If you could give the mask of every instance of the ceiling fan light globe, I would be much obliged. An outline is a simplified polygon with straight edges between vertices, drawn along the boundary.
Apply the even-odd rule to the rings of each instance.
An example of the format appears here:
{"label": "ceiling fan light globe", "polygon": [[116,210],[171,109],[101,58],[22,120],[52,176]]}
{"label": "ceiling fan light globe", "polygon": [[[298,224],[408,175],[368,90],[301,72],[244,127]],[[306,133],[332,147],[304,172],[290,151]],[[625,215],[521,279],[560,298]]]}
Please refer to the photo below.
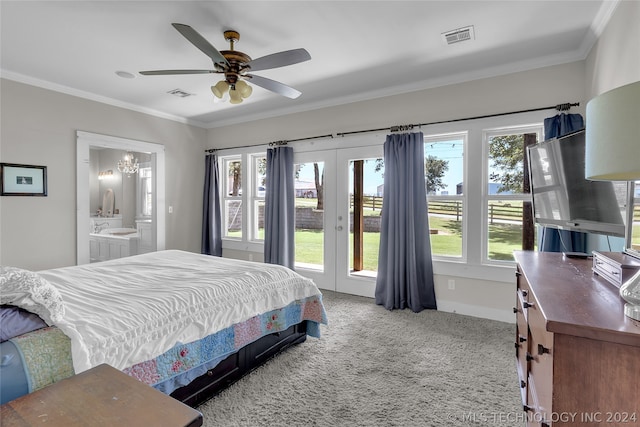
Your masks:
{"label": "ceiling fan light globe", "polygon": [[211,89],[214,95],[219,98],[222,99],[225,94],[228,90],[229,89],[229,85],[226,81],[222,80],[215,85],[211,87]]}
{"label": "ceiling fan light globe", "polygon": [[230,103],[233,104],[238,104],[242,103],[242,97],[239,90],[234,89],[230,89],[232,90],[229,90],[230,99]]}
{"label": "ceiling fan light globe", "polygon": [[236,90],[238,90],[243,98],[248,98],[252,93],[252,87],[244,81],[242,80],[241,80],[236,83]]}

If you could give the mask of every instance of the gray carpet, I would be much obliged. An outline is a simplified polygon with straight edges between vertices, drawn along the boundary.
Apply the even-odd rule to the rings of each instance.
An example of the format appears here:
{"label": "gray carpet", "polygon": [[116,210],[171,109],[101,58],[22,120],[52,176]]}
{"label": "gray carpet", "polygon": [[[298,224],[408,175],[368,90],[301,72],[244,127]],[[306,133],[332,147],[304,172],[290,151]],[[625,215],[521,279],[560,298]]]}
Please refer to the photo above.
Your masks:
{"label": "gray carpet", "polygon": [[387,311],[370,299],[324,291],[324,300],[330,325],[322,327],[322,339],[308,338],[306,342],[284,352],[199,408],[204,416],[204,426],[424,426],[507,426],[522,425],[521,406],[515,368],[514,325],[500,322],[429,310],[417,314],[407,310]]}

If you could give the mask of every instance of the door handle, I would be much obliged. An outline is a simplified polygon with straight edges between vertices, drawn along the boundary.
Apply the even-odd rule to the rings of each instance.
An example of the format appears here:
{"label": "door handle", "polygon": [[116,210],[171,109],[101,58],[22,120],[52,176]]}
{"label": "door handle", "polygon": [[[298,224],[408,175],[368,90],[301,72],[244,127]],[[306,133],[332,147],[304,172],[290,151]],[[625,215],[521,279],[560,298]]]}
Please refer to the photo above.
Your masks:
{"label": "door handle", "polygon": [[343,227],[341,226],[337,226],[336,229],[338,231],[342,231],[343,229]]}

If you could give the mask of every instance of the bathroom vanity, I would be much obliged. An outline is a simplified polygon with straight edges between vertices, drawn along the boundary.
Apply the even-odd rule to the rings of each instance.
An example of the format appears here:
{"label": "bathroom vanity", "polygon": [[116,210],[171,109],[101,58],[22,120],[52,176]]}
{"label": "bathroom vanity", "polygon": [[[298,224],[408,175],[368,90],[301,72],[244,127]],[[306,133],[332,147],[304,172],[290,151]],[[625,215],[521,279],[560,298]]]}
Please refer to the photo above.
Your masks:
{"label": "bathroom vanity", "polygon": [[99,233],[90,233],[89,237],[90,249],[90,262],[96,262],[125,257],[138,254],[139,235],[136,229],[128,228],[112,228],[103,230]]}
{"label": "bathroom vanity", "polygon": [[89,228],[89,238],[90,262],[96,262],[119,258],[138,254],[139,238],[139,234],[137,230],[132,228],[122,228],[122,215],[115,215],[111,217],[95,216],[90,217]]}
{"label": "bathroom vanity", "polygon": [[100,216],[91,216],[89,223],[89,233],[98,233],[104,229],[115,228],[120,228],[123,226],[122,221],[122,215],[114,215],[110,217]]}

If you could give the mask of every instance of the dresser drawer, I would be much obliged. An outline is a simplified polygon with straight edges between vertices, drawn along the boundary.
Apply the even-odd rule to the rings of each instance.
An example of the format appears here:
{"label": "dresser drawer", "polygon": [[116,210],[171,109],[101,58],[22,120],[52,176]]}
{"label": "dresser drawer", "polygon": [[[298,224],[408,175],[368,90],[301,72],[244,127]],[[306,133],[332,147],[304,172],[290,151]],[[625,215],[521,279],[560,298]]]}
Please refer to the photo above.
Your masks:
{"label": "dresser drawer", "polygon": [[530,298],[532,298],[531,293],[530,286],[525,277],[519,270],[516,271],[517,283],[517,299],[520,304],[518,308],[523,315],[525,323],[528,321],[528,316],[527,309],[529,305]]}
{"label": "dresser drawer", "polygon": [[530,334],[527,358],[529,363],[529,395],[531,398],[530,405],[535,412],[539,414],[538,419],[548,420],[552,413],[553,381],[553,356],[554,334],[546,330],[546,322],[535,300],[530,302],[528,310],[528,325]]}
{"label": "dresser drawer", "polygon": [[516,298],[516,332],[515,343],[516,355],[517,371],[519,386],[521,393],[522,404],[526,407],[528,404],[527,393],[528,377],[527,379],[529,369],[527,357],[528,351],[529,335],[527,322],[524,316],[521,304],[521,299],[519,295]]}

